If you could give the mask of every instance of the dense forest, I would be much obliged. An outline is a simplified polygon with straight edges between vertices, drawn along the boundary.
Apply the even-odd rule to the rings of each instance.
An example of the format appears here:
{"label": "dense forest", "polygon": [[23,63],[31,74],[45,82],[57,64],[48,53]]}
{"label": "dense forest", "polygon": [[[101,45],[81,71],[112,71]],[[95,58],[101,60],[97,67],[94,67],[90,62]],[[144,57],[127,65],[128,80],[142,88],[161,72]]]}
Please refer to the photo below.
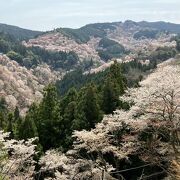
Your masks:
{"label": "dense forest", "polygon": [[123,46],[116,42],[107,38],[104,38],[100,40],[99,45],[98,53],[102,60],[103,59],[104,61],[108,61],[110,59],[115,58],[119,58],[123,56],[124,54],[128,54]]}
{"label": "dense forest", "polygon": [[[88,178],[93,179],[100,177],[111,179],[126,179],[151,178],[162,179],[167,176],[173,179],[177,176],[179,143],[178,135],[179,131],[179,110],[178,106],[179,100],[179,66],[173,65],[162,65],[146,79],[138,83],[137,87],[131,88],[127,88],[127,82],[122,72],[122,68],[116,61],[106,73],[104,83],[98,86],[92,82],[78,89],[72,88],[64,95],[59,97],[57,89],[54,85],[47,86],[44,90],[44,96],[42,100],[39,104],[32,104],[25,117],[20,117],[18,108],[12,113],[8,113],[5,102],[2,98],[0,104],[1,111],[0,116],[0,122],[5,132],[11,132],[7,134],[1,133],[1,137],[5,146],[4,152],[7,148],[11,158],[7,160],[7,165],[11,165],[12,161],[14,167],[11,171],[13,176],[40,179],[48,178],[65,179],[71,179]],[[5,174],[1,177],[11,176],[7,170],[8,166],[3,165]],[[20,146],[23,150],[19,151]],[[3,154],[0,158],[4,159]],[[24,167],[21,166],[23,162]]]}
{"label": "dense forest", "polygon": [[[55,83],[47,84],[43,91],[43,98],[38,102],[33,102],[28,108],[26,113],[23,117],[18,106],[12,112],[8,107],[4,98],[0,98],[0,179],[30,179],[41,180],[45,179],[50,180],[68,180],[72,179],[77,180],[83,179],[134,180],[152,179],[157,180],[178,180],[180,177],[180,167],[179,163],[180,149],[179,127],[180,123],[180,69],[178,55],[180,51],[180,36],[177,36],[172,39],[176,41],[177,47],[160,47],[151,52],[139,51],[134,60],[124,63],[119,63],[115,59],[111,66],[102,71],[94,73],[90,73],[89,71],[93,65],[93,60],[80,64],[78,56],[75,52],[50,51],[37,47],[24,47],[19,40],[10,35],[4,33],[0,33],[0,53],[6,54],[9,58],[30,69],[35,67],[42,63],[46,63],[56,70],[63,69],[68,71],[61,80],[57,80]],[[102,38],[99,43],[99,54],[105,62],[114,57],[119,58],[125,53],[128,53],[123,46],[110,39],[104,37],[107,28],[113,29],[115,24],[104,23],[86,26],[77,30],[67,29],[58,29],[55,31],[60,31],[67,34],[67,36],[75,38],[78,43],[87,42],[91,35]],[[144,37],[149,38],[155,38],[159,31],[142,31],[135,33],[137,39]],[[167,63],[165,60],[172,58]],[[153,26],[158,24],[148,24]],[[148,59],[148,63],[144,63]]]}
{"label": "dense forest", "polygon": [[[60,96],[65,94],[71,88],[79,89],[86,84],[93,82],[95,84],[99,86],[102,86],[104,83],[109,71],[109,68],[101,72],[90,74],[92,73],[84,74],[82,68],[79,68],[75,70],[66,74],[63,78],[62,80],[59,80],[56,82],[56,86],[58,90],[58,93]],[[127,86],[130,87],[138,86],[138,82],[143,79],[143,75],[146,75],[147,72],[152,69],[156,68],[157,64],[157,62],[155,61],[149,61],[151,62],[147,65],[143,65],[137,60],[135,60],[130,62],[121,64],[121,71],[124,76]]]}
{"label": "dense forest", "polygon": [[[121,65],[115,61],[111,67],[102,72],[94,74],[83,74],[83,71],[80,69],[70,72],[64,76],[62,80],[56,82],[56,84],[47,86],[44,90],[44,97],[41,103],[39,104],[34,103],[29,109],[25,118],[20,117],[18,108],[16,108],[14,112],[7,115],[5,103],[2,98],[1,107],[2,107],[1,118],[1,122],[3,129],[4,129],[11,133],[11,137],[18,139],[26,139],[38,136],[40,145],[46,150],[50,148],[60,148],[63,150],[67,150],[72,144],[72,139],[71,137],[73,130],[80,130],[85,129],[89,130],[95,127],[95,124],[101,121],[104,114],[111,114],[117,108],[128,109],[128,104],[121,102],[118,97],[125,93],[126,87],[138,87],[138,82],[142,80],[144,75],[150,70],[156,68],[156,64],[152,63],[148,65],[143,65],[137,61],[134,61],[127,63]],[[133,69],[137,71],[136,79],[134,79],[135,75],[131,78],[128,73]],[[46,135],[48,131],[49,136]]]}
{"label": "dense forest", "polygon": [[25,40],[29,39],[34,38],[37,36],[42,34],[44,32],[38,31],[34,31],[25,29],[15,26],[4,24],[0,23],[0,32],[6,33],[12,36],[16,37],[16,39],[21,40]]}
{"label": "dense forest", "polygon": [[78,43],[85,43],[89,41],[91,36],[97,37],[104,38],[107,34],[106,30],[109,29],[115,29],[114,25],[119,23],[113,23],[115,24],[109,23],[98,23],[94,24],[90,24],[85,26],[78,29],[63,28],[59,28],[54,31],[60,32],[67,36],[68,37],[72,38]]}
{"label": "dense forest", "polygon": [[[2,98],[1,105],[2,110],[1,115],[1,122],[3,129],[7,130],[7,132],[11,132],[11,137],[18,139],[26,139],[35,137],[39,136],[39,142],[42,146],[44,150],[52,148],[61,148],[66,150],[72,145],[72,141],[71,136],[73,130],[80,130],[85,129],[89,130],[95,127],[95,124],[101,121],[104,113],[107,114],[112,113],[117,107],[121,107],[126,106],[119,100],[119,96],[123,94],[127,85],[125,78],[121,73],[121,67],[118,63],[114,63],[103,76],[104,83],[100,85],[95,84],[92,80],[82,82],[78,87],[74,86],[69,87],[67,81],[67,87],[62,88],[57,84],[57,89],[54,84],[47,86],[44,90],[44,98],[40,104],[33,104],[29,109],[25,118],[20,117],[18,108],[16,108],[14,113],[7,114],[6,112],[5,103]],[[62,89],[64,94],[63,96],[59,96],[58,92],[61,92]],[[102,77],[101,72],[100,75],[96,75],[97,79],[101,79]],[[47,133],[49,134],[47,137]]]}
{"label": "dense forest", "polygon": [[48,51],[38,47],[31,47],[27,48],[18,40],[12,36],[8,34],[2,33],[0,33],[0,51],[5,54],[11,59],[16,61],[17,62],[21,65],[26,67],[29,68],[35,67],[41,63],[46,63],[51,66],[55,69],[63,69],[68,70],[74,66],[76,66],[79,61],[79,59],[77,55],[73,52],[65,53],[67,52],[56,52]]}
{"label": "dense forest", "polygon": [[134,34],[134,38],[137,39],[145,38],[154,39],[156,38],[159,32],[157,30],[153,30],[145,29],[147,30],[142,30],[137,32],[137,33]]}

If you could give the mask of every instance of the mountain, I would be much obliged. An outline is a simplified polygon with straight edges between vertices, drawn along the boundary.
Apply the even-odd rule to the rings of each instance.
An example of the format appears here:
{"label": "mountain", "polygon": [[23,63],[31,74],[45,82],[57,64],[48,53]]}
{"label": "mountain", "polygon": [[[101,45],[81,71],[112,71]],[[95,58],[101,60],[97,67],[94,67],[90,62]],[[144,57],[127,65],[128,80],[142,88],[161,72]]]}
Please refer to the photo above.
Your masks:
{"label": "mountain", "polygon": [[87,42],[89,41],[91,36],[96,37],[102,38],[107,36],[108,35],[108,31],[113,31],[117,29],[117,27],[123,26],[122,27],[125,29],[129,31],[130,28],[140,27],[141,28],[150,28],[155,29],[161,31],[167,31],[171,33],[176,33],[176,34],[180,33],[180,25],[161,21],[157,22],[148,22],[146,21],[136,22],[129,20],[128,20],[123,23],[121,22],[105,23],[101,23],[89,24],[82,27],[78,29],[62,28],[56,29],[56,31],[60,32],[66,36],[67,36],[76,40],[77,42],[82,43]]}
{"label": "mountain", "polygon": [[[3,73],[0,73],[0,82],[3,88],[0,89],[0,93],[5,97],[11,97],[11,100],[6,100],[9,102],[14,100],[14,104],[23,109],[33,102],[36,91],[42,93],[43,86],[60,79],[66,74],[79,68],[86,74],[92,74],[106,70],[113,62],[115,58],[120,63],[125,63],[132,62],[132,67],[127,67],[126,70],[128,79],[133,79],[134,76],[137,80],[141,74],[137,66],[142,65],[143,69],[147,69],[148,66],[155,67],[157,62],[163,61],[176,55],[176,43],[174,39],[174,32],[177,32],[180,25],[171,24],[163,22],[150,23],[146,22],[142,22],[124,21],[126,22],[102,23],[90,24],[77,29],[61,28],[48,32],[43,33],[29,30],[25,30],[17,27],[0,24],[0,29],[4,28],[4,33],[0,33],[0,69]],[[174,31],[172,30],[169,28],[174,26]],[[25,42],[20,40],[28,38]],[[14,80],[8,80],[9,76]],[[26,98],[25,94],[28,94],[28,99]],[[32,88],[36,85],[36,89]],[[16,72],[20,73],[17,76]],[[39,37],[33,37],[37,35]],[[18,82],[16,84],[12,82]]]}
{"label": "mountain", "polygon": [[43,33],[39,31],[34,31],[26,29],[21,28],[16,26],[9,25],[0,23],[0,32],[3,32],[13,36],[18,39],[21,40],[27,39],[34,38],[39,35]]}
{"label": "mountain", "polygon": [[142,27],[147,27],[156,29],[162,31],[167,31],[171,33],[179,34],[180,32],[180,24],[176,24],[168,22],[159,21],[157,22],[152,22],[142,21],[137,24],[140,25]]}
{"label": "mountain", "polygon": [[0,98],[4,97],[7,103],[8,106],[12,111],[17,105],[21,111],[22,114],[24,114],[29,106],[36,100],[37,101],[41,100],[42,96],[43,89],[47,83],[55,82],[55,81],[58,77],[58,75],[52,72],[48,66],[46,65],[42,65],[30,70],[26,68],[21,66],[16,62],[10,59],[5,55],[0,55]]}
{"label": "mountain", "polygon": [[105,62],[114,58],[122,58],[126,56],[131,52],[136,54],[143,49],[149,52],[158,48],[159,47],[174,47],[175,43],[172,41],[172,37],[174,37],[174,33],[177,34],[180,32],[180,25],[171,23],[161,22],[149,23],[151,22],[136,22],[128,20],[124,22],[102,23],[90,24],[82,27],[78,29],[64,28],[59,28],[55,30],[46,33],[34,39],[30,39],[27,43],[25,41],[24,45],[27,47],[39,47],[47,50],[54,51],[67,51],[65,52],[73,51],[77,54],[81,62],[93,60],[97,64],[102,64]]}
{"label": "mountain", "polygon": [[35,38],[21,41],[20,38],[14,37],[6,32],[0,32],[0,142],[1,146],[0,153],[2,173],[0,175],[4,179],[48,179],[65,180],[72,179],[76,180],[83,179],[105,179],[112,180],[125,179],[130,180],[147,179],[172,180],[179,179],[180,142],[179,138],[180,102],[180,56],[180,36],[177,36],[178,28],[171,31],[169,26],[163,28],[158,25],[146,24],[130,21],[123,22],[90,24],[78,29],[63,28],[42,34]]}

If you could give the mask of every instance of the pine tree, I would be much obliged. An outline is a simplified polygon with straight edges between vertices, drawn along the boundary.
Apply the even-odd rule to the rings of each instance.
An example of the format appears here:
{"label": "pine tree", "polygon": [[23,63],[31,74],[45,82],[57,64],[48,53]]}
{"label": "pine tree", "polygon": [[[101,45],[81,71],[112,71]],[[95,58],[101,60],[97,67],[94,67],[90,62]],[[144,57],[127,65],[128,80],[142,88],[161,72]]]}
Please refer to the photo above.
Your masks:
{"label": "pine tree", "polygon": [[116,62],[115,60],[113,65],[111,65],[109,74],[108,75],[111,79],[112,82],[116,84],[115,85],[120,96],[121,95],[124,93],[126,86],[125,80],[126,81],[122,74],[121,70],[121,66],[118,62],[117,64],[117,60]]}
{"label": "pine tree", "polygon": [[11,113],[8,114],[7,122],[7,126],[6,131],[9,132],[10,132],[10,136],[8,137],[13,138],[14,138],[13,124],[13,114]]}
{"label": "pine tree", "polygon": [[103,91],[103,103],[102,101],[103,111],[106,113],[104,114],[109,114],[113,112],[116,108],[118,106],[119,98],[119,94],[116,87],[114,82],[112,82],[110,78],[107,78],[107,79],[104,86]]}
{"label": "pine tree", "polygon": [[113,65],[110,68],[110,70],[106,78],[105,83],[103,89],[102,97],[103,101],[102,103],[103,111],[107,114],[113,113],[113,112],[118,106],[122,106],[122,102],[120,102],[119,97],[120,96],[125,92],[126,85],[126,81],[121,72],[121,68],[120,64],[116,63],[118,62],[116,60]]}
{"label": "pine tree", "polygon": [[19,133],[21,132],[20,127],[21,127],[22,119],[20,116],[20,113],[18,107],[16,107],[14,113],[13,121],[14,131],[14,137],[17,139],[19,139],[19,135],[20,137]]}
{"label": "pine tree", "polygon": [[57,94],[55,86],[51,85],[49,85],[49,87],[48,85],[46,89],[45,87],[44,93],[44,97],[41,103],[39,108],[40,108],[39,110],[41,114],[42,117],[40,118],[44,118],[44,121],[49,120],[52,118],[54,109],[56,107],[57,103]]}
{"label": "pine tree", "polygon": [[5,121],[3,112],[0,111],[0,130],[3,130],[4,129]]}
{"label": "pine tree", "polygon": [[65,114],[65,110],[67,107],[69,103],[74,102],[77,100],[77,92],[75,88],[71,88],[65,96],[60,102],[60,108],[61,106],[60,110],[61,108],[61,114]]}
{"label": "pine tree", "polygon": [[90,128],[94,128],[96,123],[100,122],[100,121],[102,118],[99,103],[98,101],[97,90],[94,84],[89,84],[87,87],[86,92],[84,101],[85,99],[84,106],[84,110],[86,118],[90,126]]}
{"label": "pine tree", "polygon": [[38,137],[37,127],[36,126],[33,119],[32,120],[31,116],[26,116],[24,121],[20,124],[19,130],[19,134],[17,135],[19,135],[19,139],[24,139],[26,140],[30,138],[37,137]]}
{"label": "pine tree", "polygon": [[57,93],[55,86],[51,85],[49,85],[44,91],[44,97],[40,105],[39,104],[38,116],[37,125],[39,136],[39,140],[41,145],[43,146],[44,150],[48,149],[52,147],[58,147],[62,137],[61,136],[61,132],[60,132],[63,127],[62,126],[62,119],[60,114],[60,110],[58,102]]}
{"label": "pine tree", "polygon": [[0,98],[0,111],[1,111],[5,112],[7,109],[7,105],[5,99],[6,98]]}
{"label": "pine tree", "polygon": [[14,113],[14,122],[16,122],[20,117],[20,113],[18,107],[16,106]]}
{"label": "pine tree", "polygon": [[74,122],[73,123],[73,127],[76,129],[89,129],[94,128],[96,123],[100,122],[101,118],[102,120],[102,115],[99,104],[97,92],[96,86],[93,84],[89,84],[89,85],[81,90],[80,96],[79,100],[76,114],[76,118]]}
{"label": "pine tree", "polygon": [[75,101],[73,101],[69,103],[65,109],[62,122],[64,129],[62,129],[62,136],[64,137],[63,139],[63,143],[62,141],[63,148],[67,149],[68,148],[71,146],[73,141],[72,140],[72,133],[73,129],[72,128],[72,124],[75,118],[76,106],[77,105]]}

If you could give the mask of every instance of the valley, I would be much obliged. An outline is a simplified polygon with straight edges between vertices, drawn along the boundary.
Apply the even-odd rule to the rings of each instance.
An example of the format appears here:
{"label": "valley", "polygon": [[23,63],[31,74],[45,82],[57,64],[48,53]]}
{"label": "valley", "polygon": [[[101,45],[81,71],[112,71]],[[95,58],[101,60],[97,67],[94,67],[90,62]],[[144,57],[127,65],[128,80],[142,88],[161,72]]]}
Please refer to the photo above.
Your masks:
{"label": "valley", "polygon": [[146,179],[169,180],[179,180],[180,174],[179,156],[180,144],[179,134],[180,114],[180,25],[166,22],[148,22],[144,21],[138,22],[128,20],[124,22],[101,23],[89,24],[77,29],[65,28],[57,28],[48,32],[33,31],[0,23],[0,160],[0,179],[59,180],[80,180],[84,179],[97,180],[141,180]]}

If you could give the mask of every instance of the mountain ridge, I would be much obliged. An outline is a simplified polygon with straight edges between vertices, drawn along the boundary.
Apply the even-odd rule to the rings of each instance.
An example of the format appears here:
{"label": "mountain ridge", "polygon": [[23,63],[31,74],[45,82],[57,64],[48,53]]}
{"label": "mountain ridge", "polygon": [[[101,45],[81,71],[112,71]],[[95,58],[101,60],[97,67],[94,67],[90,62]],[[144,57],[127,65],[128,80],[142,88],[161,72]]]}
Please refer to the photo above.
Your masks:
{"label": "mountain ridge", "polygon": [[[107,61],[114,58],[121,58],[125,55],[129,55],[129,51],[139,51],[144,48],[147,49],[151,48],[156,48],[159,46],[169,46],[169,44],[174,46],[174,44],[171,44],[171,39],[174,35],[174,32],[180,32],[180,25],[170,24],[159,22],[158,21],[155,25],[147,22],[136,22],[129,20],[124,22],[102,23],[89,24],[77,29],[65,28],[58,28],[52,31],[48,31],[41,36],[41,35],[34,39],[31,39],[23,44],[28,47],[37,46],[44,49],[54,51],[73,51],[80,57],[81,61],[88,60],[88,61],[92,59],[99,63],[101,60],[106,62]],[[174,31],[170,30],[175,26],[176,27]],[[106,43],[106,46],[102,45],[101,42]],[[171,32],[165,31],[166,28]],[[164,25],[165,27],[160,27]]]}
{"label": "mountain ridge", "polygon": [[4,24],[5,23],[0,23],[0,32],[3,32],[13,36],[20,40],[28,39],[33,38],[41,34],[43,33],[40,31],[31,30],[27,29],[12,25]]}

